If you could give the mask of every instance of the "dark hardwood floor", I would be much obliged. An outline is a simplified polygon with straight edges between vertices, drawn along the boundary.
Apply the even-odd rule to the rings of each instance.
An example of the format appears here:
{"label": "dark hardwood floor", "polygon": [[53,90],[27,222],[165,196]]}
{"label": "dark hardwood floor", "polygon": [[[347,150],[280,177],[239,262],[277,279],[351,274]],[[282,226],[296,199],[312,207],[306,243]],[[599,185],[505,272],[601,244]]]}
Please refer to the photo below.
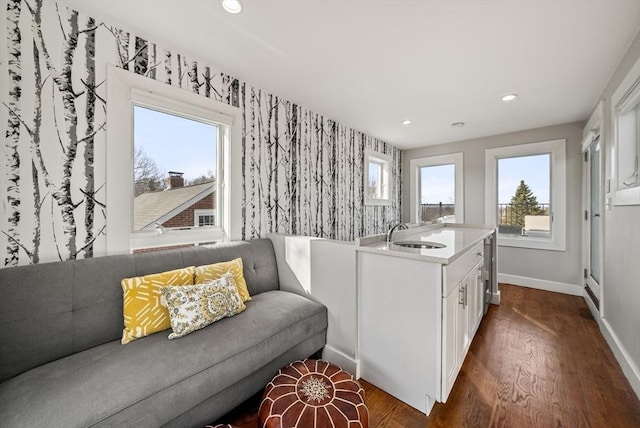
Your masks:
{"label": "dark hardwood floor", "polygon": [[[500,306],[491,306],[474,339],[447,403],[437,403],[428,417],[363,380],[370,416],[370,427],[564,427],[623,428],[640,427],[640,403],[603,338],[583,299],[578,297],[501,284],[502,301]],[[256,396],[218,422],[231,423],[240,428],[258,427],[257,413],[260,397]]]}

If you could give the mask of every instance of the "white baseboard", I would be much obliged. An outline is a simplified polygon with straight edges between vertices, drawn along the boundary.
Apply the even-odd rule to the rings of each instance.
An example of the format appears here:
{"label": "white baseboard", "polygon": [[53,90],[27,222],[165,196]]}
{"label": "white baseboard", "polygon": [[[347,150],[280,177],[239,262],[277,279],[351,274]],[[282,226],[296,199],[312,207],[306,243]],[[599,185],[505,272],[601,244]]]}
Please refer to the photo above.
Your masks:
{"label": "white baseboard", "polygon": [[501,294],[499,289],[497,292],[491,294],[490,303],[496,305],[500,305],[501,298]]}
{"label": "white baseboard", "polygon": [[636,395],[640,400],[640,371],[631,358],[624,347],[621,343],[609,324],[605,318],[596,318],[601,331],[614,355],[615,356],[632,388],[636,394]]}
{"label": "white baseboard", "polygon": [[359,361],[352,358],[340,351],[334,348],[326,344],[322,352],[322,359],[330,362],[337,365],[357,378],[359,377]]}
{"label": "white baseboard", "polygon": [[505,274],[498,273],[498,282],[503,283],[549,291],[572,295],[579,296],[583,296],[583,286],[579,285],[556,282]]}
{"label": "white baseboard", "polygon": [[587,291],[585,287],[583,290],[583,298],[585,301],[594,319],[598,321],[601,331],[603,327],[600,324],[599,319],[600,321],[600,316],[599,312],[590,296],[589,296]]}

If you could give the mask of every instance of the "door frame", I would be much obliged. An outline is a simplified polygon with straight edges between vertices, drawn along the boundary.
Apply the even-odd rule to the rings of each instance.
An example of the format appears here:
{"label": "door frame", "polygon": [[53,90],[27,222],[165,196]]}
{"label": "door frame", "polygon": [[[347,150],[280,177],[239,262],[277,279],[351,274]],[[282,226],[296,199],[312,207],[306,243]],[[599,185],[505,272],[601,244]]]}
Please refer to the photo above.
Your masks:
{"label": "door frame", "polygon": [[[582,160],[582,225],[581,229],[583,238],[582,245],[582,280],[585,288],[584,296],[588,304],[592,302],[600,318],[604,317],[604,259],[603,255],[604,235],[604,178],[604,147],[603,116],[604,110],[603,101],[601,100],[589,119],[583,130],[583,138],[581,150]],[[599,295],[595,296],[598,300],[597,308],[589,295],[590,291],[588,284],[590,277],[590,256],[591,234],[590,224],[591,212],[590,187],[590,159],[588,154],[590,147],[598,142],[600,143],[599,182],[600,189],[598,202],[600,215],[600,224],[598,236],[600,244],[598,258],[600,276],[599,281]]]}

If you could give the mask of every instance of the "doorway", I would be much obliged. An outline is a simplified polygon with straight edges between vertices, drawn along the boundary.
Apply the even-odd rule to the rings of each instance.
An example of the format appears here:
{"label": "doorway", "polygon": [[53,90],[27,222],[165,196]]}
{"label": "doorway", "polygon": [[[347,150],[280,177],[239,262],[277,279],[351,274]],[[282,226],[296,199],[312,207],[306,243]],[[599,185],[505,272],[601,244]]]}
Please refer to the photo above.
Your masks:
{"label": "doorway", "polygon": [[599,134],[594,133],[590,141],[583,145],[583,175],[585,184],[583,205],[584,215],[583,235],[584,239],[584,276],[586,291],[596,308],[600,309],[602,272],[601,265],[601,231],[602,227],[601,204],[602,191],[601,186],[601,144]]}

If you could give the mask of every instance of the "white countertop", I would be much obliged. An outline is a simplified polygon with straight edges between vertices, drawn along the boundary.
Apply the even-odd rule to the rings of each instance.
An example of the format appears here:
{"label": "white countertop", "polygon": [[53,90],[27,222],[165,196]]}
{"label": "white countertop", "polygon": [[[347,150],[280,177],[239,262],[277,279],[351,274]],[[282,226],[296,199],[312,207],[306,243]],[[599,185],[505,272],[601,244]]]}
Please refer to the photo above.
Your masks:
{"label": "white countertop", "polygon": [[357,251],[366,252],[438,263],[443,264],[448,264],[474,245],[493,233],[495,229],[490,226],[447,223],[416,227],[405,230],[396,230],[393,235],[393,241],[405,240],[434,242],[445,245],[445,248],[426,249],[402,247],[386,242],[386,234],[376,235],[357,239]]}

